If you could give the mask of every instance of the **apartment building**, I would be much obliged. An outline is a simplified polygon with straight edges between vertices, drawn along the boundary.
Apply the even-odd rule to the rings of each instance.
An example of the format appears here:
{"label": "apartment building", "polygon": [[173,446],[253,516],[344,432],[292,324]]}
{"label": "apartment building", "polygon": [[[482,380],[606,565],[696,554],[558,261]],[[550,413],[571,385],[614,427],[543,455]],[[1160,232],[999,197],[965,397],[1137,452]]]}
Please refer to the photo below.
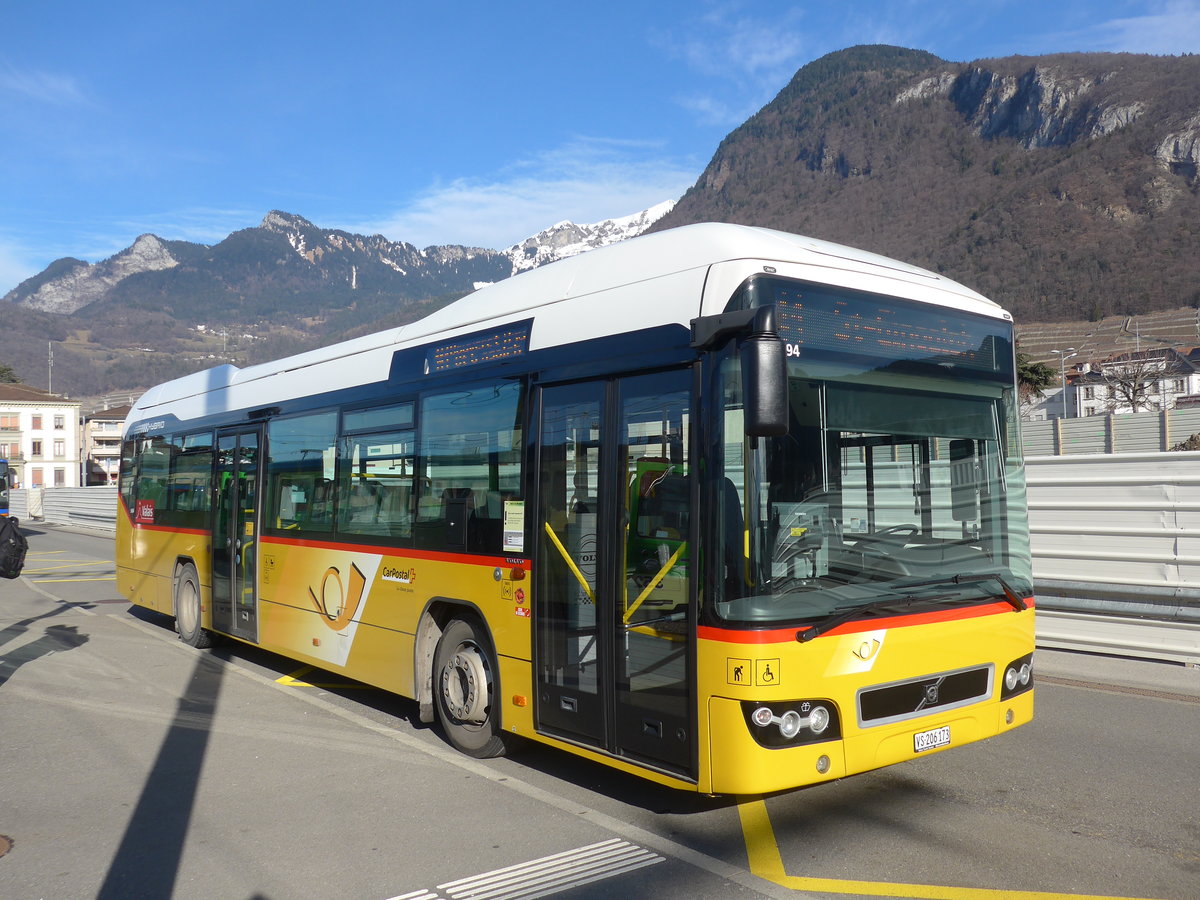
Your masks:
{"label": "apartment building", "polygon": [[1173,409],[1181,401],[1187,403],[1200,392],[1200,349],[1163,348],[1121,354],[1096,362],[1084,363],[1068,371],[1068,397],[1071,415],[1080,417]]}
{"label": "apartment building", "polygon": [[80,404],[46,391],[23,384],[0,383],[0,458],[7,458],[19,488],[79,487],[82,464],[80,432]]}
{"label": "apartment building", "polygon": [[85,416],[83,420],[83,436],[86,465],[86,485],[118,484],[122,427],[131,406],[127,405],[102,410]]}

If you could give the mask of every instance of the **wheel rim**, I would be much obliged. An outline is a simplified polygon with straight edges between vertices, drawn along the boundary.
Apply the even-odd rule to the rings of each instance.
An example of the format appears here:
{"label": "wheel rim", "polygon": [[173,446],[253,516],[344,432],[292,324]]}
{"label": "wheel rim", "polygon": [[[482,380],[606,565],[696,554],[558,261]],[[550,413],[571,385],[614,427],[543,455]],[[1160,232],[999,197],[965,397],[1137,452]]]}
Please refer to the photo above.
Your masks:
{"label": "wheel rim", "polygon": [[450,715],[459,722],[478,726],[486,723],[490,704],[491,682],[485,656],[478,646],[470,642],[464,642],[458,646],[441,671],[441,694],[446,708]]}
{"label": "wheel rim", "polygon": [[180,625],[181,632],[190,634],[195,630],[198,618],[198,596],[194,582],[190,579],[184,579],[180,584],[180,594],[177,615]]}

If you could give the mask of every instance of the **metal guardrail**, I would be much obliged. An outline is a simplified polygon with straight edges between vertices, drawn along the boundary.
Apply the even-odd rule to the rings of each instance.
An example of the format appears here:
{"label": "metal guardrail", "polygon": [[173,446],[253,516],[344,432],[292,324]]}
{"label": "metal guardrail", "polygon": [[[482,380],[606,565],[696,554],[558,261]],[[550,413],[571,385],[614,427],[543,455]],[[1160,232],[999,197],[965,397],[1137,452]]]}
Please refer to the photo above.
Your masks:
{"label": "metal guardrail", "polygon": [[21,489],[10,492],[10,509],[12,514],[23,520],[40,520],[51,524],[83,526],[115,532],[117,505],[117,488],[113,485],[77,488],[43,488]]}
{"label": "metal guardrail", "polygon": [[1039,597],[1047,608],[1084,613],[1200,623],[1200,451],[1039,457],[1026,460],[1034,582]]}
{"label": "metal guardrail", "polygon": [[1038,646],[1112,653],[1200,664],[1200,452],[1151,452],[1141,453],[1032,457],[1026,460],[1034,582],[1039,611]]}
{"label": "metal guardrail", "polygon": [[1200,666],[1200,624],[1184,622],[1163,622],[1145,619],[1133,619],[1107,614],[1088,614],[1045,609],[1039,605],[1036,622],[1038,648],[1072,650],[1168,661]]}

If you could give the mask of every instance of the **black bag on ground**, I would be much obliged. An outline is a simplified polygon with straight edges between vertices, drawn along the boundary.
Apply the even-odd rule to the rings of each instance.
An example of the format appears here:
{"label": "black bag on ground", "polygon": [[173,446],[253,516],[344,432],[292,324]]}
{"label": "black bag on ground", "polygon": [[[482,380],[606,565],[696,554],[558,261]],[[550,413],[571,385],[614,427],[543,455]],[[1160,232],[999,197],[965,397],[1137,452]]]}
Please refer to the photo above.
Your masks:
{"label": "black bag on ground", "polygon": [[22,571],[28,546],[28,541],[20,531],[18,518],[9,516],[0,518],[0,577],[11,579],[17,578]]}

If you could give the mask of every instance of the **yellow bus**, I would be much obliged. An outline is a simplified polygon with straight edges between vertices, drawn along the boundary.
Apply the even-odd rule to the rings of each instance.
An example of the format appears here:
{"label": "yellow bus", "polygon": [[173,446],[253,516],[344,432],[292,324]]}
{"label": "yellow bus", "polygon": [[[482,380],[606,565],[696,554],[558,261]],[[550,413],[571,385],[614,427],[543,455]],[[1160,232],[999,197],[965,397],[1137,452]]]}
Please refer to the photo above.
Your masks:
{"label": "yellow bus", "polygon": [[1034,614],[1011,319],[999,306],[942,276],[869,253],[772,230],[704,223],[637,238],[488,285],[415,323],[263,365],[214,368],[152,388],[131,409],[124,436],[117,541],[118,587],[132,602],[174,617],[181,640],[199,648],[227,636],[413,699],[453,746],[477,757],[500,755],[516,738],[541,742],[669,786],[707,793],[762,793],[834,779],[1005,733],[1033,718]]}

